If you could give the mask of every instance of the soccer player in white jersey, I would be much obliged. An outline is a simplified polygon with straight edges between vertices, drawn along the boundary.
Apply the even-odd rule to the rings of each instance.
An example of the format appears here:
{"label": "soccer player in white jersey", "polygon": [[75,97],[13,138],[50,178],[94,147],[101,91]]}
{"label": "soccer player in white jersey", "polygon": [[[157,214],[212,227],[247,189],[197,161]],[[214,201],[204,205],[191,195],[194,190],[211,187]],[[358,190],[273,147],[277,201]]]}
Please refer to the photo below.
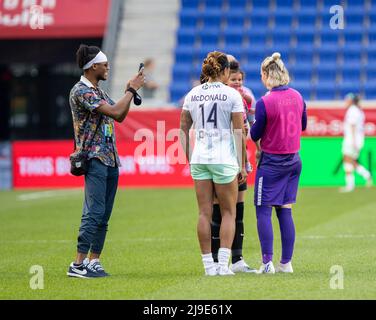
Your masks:
{"label": "soccer player in white jersey", "polygon": [[[245,183],[247,176],[245,165],[245,144],[242,136],[243,124],[243,114],[244,108],[242,98],[238,91],[225,85],[228,80],[230,72],[227,56],[223,53],[215,51],[208,54],[202,65],[202,73],[209,81],[196,87],[187,94],[184,103],[180,121],[181,141],[190,165],[191,175],[194,181],[195,188],[199,211],[197,230],[198,238],[202,255],[202,260],[206,275],[235,275],[229,268],[229,262],[235,229],[236,204],[238,192],[238,184]],[[214,262],[211,250],[211,230],[212,208],[214,192],[219,202],[222,219],[220,231],[220,248],[218,252],[218,268]],[[192,153],[190,149],[189,130],[194,129],[194,145]]]}
{"label": "soccer player in white jersey", "polygon": [[340,189],[341,192],[352,192],[355,188],[355,181],[354,170],[366,180],[367,187],[372,185],[372,180],[370,172],[364,167],[358,163],[359,155],[364,144],[364,130],[365,116],[359,104],[359,97],[351,92],[345,96],[345,101],[347,109],[344,121],[344,138],[342,148],[344,171],[345,169],[345,176],[346,186]]}

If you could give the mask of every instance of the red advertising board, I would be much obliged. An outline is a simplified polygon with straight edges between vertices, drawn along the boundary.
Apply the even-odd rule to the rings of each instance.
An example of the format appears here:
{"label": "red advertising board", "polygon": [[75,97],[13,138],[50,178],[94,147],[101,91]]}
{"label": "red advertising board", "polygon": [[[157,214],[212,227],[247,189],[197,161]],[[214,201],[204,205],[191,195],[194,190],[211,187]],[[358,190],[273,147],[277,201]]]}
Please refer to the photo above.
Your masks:
{"label": "red advertising board", "polygon": [[[177,138],[178,133],[180,110],[131,111],[124,123],[116,125],[117,145],[122,165],[120,169],[120,186],[164,187],[183,187],[192,185],[192,180],[189,174],[189,167],[183,162],[184,156]],[[19,141],[13,143],[13,176],[15,188],[42,187],[74,187],[83,185],[83,178],[70,175],[69,170],[70,166],[68,158],[73,148],[73,141]],[[346,111],[342,109],[313,109],[308,111],[308,127],[305,136],[341,136],[343,131],[342,126],[342,120]],[[366,109],[366,135],[371,136],[376,136],[376,109]],[[255,148],[253,143],[248,141],[248,157],[254,167],[254,158]],[[254,171],[249,177],[250,184],[254,181]]]}
{"label": "red advertising board", "polygon": [[19,39],[42,38],[64,38],[87,37],[102,37],[104,33],[107,22],[110,5],[110,0],[6,0],[0,0],[0,39]]}

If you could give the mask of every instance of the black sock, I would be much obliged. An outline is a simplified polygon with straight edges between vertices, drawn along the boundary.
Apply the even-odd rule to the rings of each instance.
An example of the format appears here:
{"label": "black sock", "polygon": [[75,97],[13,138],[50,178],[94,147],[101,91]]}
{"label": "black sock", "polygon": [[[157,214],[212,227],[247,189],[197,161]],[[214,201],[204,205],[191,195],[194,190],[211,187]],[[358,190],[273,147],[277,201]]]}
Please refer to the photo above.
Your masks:
{"label": "black sock", "polygon": [[232,262],[233,264],[243,259],[242,252],[243,245],[244,231],[244,225],[243,221],[244,211],[244,202],[238,202],[236,206],[236,220],[235,235],[232,247]]}
{"label": "black sock", "polygon": [[214,262],[218,262],[218,253],[220,246],[220,234],[221,218],[221,214],[219,204],[214,204],[213,207],[213,211],[211,227],[211,249],[214,261]]}
{"label": "black sock", "polygon": [[75,267],[79,267],[83,265],[83,263],[78,264],[74,262],[73,264]]}

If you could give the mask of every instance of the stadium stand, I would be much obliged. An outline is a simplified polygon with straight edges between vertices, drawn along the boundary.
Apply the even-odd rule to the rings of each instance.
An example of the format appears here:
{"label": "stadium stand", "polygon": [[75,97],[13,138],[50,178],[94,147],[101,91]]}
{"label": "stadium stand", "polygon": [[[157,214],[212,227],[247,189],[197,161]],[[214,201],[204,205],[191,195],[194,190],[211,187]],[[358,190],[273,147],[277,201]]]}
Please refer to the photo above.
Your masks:
{"label": "stadium stand", "polygon": [[[376,99],[376,68],[369,63],[376,60],[376,2],[371,0],[254,0],[181,0],[180,23],[178,28],[173,71],[173,80],[170,86],[170,100],[175,102],[182,98],[192,86],[193,81],[198,79],[202,60],[210,50],[220,50],[233,54],[239,59],[246,74],[246,85],[252,89],[258,98],[267,91],[260,83],[259,67],[263,59],[274,51],[280,51],[291,73],[292,85],[301,91],[307,100],[326,100],[341,99],[347,91],[357,91],[366,99]],[[330,6],[340,4],[344,7],[345,18],[344,29],[330,29],[330,23],[334,13],[330,13]]]}

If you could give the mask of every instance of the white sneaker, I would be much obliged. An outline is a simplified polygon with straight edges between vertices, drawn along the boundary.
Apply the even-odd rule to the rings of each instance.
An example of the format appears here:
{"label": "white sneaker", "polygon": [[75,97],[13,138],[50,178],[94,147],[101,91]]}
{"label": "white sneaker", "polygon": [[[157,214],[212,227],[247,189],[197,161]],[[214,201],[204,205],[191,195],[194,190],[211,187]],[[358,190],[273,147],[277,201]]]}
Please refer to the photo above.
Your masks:
{"label": "white sneaker", "polygon": [[235,273],[230,270],[228,266],[219,266],[218,271],[218,275],[223,276],[235,275]]}
{"label": "white sneaker", "polygon": [[248,265],[247,264],[244,260],[240,260],[234,264],[231,264],[230,266],[230,270],[235,273],[256,273],[257,271],[257,270],[252,268]]}
{"label": "white sneaker", "polygon": [[205,268],[205,275],[208,276],[214,276],[218,275],[218,269],[216,265],[214,265],[208,268]]}
{"label": "white sneaker", "polygon": [[293,273],[293,269],[292,266],[291,261],[285,264],[280,263],[276,266],[275,270],[276,272],[287,273]]}
{"label": "white sneaker", "polygon": [[272,261],[269,261],[269,262],[265,264],[263,263],[260,268],[257,272],[257,274],[273,274],[275,273],[275,269]]}

